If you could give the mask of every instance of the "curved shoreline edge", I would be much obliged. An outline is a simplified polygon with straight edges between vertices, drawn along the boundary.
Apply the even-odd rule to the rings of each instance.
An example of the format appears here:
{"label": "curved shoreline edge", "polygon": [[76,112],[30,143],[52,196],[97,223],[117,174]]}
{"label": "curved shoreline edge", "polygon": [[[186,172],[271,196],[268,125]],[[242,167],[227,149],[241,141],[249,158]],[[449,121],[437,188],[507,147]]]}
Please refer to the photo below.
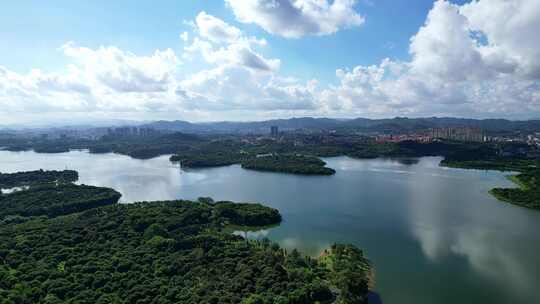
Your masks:
{"label": "curved shoreline edge", "polygon": [[[369,283],[372,279],[371,264],[360,249],[350,244],[334,244],[321,259],[304,256],[295,249],[288,251],[269,240],[251,241],[227,232],[228,225],[237,225],[245,228],[279,224],[282,218],[278,210],[258,203],[237,203],[229,201],[215,201],[208,197],[201,197],[197,201],[177,200],[118,204],[117,200],[104,206],[94,205],[83,208],[62,208],[61,212],[51,212],[35,214],[20,213],[17,209],[6,213],[7,221],[0,221],[0,277],[9,279],[5,284],[0,284],[0,297],[11,303],[20,298],[26,303],[54,299],[58,303],[78,302],[91,303],[112,302],[111,299],[126,299],[126,303],[132,303],[143,295],[158,297],[168,303],[182,303],[187,298],[196,303],[227,297],[227,303],[275,303],[269,299],[279,298],[281,303],[368,303]],[[33,205],[34,199],[44,186],[33,186],[25,190],[0,196],[3,203],[23,195],[26,199],[14,201],[18,208],[24,210]],[[66,189],[102,189],[97,187],[76,185],[69,183],[49,185],[57,193],[47,203],[54,204],[72,199]],[[51,289],[30,279],[40,275],[61,288]],[[153,279],[131,282],[132,290],[123,289],[127,277],[144,277]],[[47,171],[40,171],[34,174],[23,174],[24,182],[35,181]],[[208,286],[192,283],[201,277],[215,287],[209,292]],[[189,282],[172,286],[165,284],[148,284],[149,281],[171,282]],[[88,193],[88,200],[93,201],[100,193]],[[120,194],[112,189],[103,188],[110,191],[119,198]],[[25,294],[18,294],[19,289],[28,290]],[[91,286],[82,282],[98,281]],[[67,288],[68,282],[73,282],[73,288]],[[40,254],[25,254],[34,251]]]}
{"label": "curved shoreline edge", "polygon": [[[511,173],[505,177],[518,187],[512,188],[508,188],[494,187],[487,192],[499,201],[511,204],[517,206],[535,210],[540,210],[540,195],[537,187],[539,172],[536,167],[511,167],[511,165],[503,163],[498,163],[487,161],[483,161],[479,163],[473,162],[447,162],[443,159],[438,166],[469,170],[488,170]],[[523,179],[528,177],[528,181]]]}

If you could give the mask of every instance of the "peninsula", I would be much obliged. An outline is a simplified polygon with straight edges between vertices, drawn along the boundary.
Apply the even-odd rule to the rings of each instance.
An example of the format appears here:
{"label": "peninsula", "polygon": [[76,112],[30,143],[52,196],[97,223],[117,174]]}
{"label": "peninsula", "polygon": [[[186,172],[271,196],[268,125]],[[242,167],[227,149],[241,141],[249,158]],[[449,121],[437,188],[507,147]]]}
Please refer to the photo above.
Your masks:
{"label": "peninsula", "polygon": [[[327,303],[366,303],[368,290],[367,279],[371,265],[360,250],[351,245],[335,245],[329,248],[324,258],[316,259],[301,255],[297,250],[287,251],[266,239],[248,241],[224,228],[230,225],[248,227],[280,223],[282,217],[277,210],[259,204],[224,202],[215,202],[208,198],[191,201],[182,200],[117,204],[111,201],[103,206],[83,204],[67,205],[70,201],[102,201],[105,192],[116,198],[114,190],[68,184],[58,186],[32,186],[28,189],[0,196],[0,203],[10,205],[2,214],[4,220],[0,221],[0,298],[10,303],[172,303]],[[47,194],[48,200],[43,200],[42,190]]]}

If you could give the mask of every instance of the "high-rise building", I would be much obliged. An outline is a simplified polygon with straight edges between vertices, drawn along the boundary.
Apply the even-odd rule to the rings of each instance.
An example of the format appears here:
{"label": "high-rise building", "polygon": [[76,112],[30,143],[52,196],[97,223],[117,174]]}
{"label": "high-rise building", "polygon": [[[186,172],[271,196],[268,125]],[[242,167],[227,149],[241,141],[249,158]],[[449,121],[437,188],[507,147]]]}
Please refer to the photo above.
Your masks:
{"label": "high-rise building", "polygon": [[278,137],[279,133],[279,131],[278,126],[271,126],[271,131],[270,133],[272,137]]}
{"label": "high-rise building", "polygon": [[480,142],[484,141],[484,132],[480,128],[472,127],[449,127],[447,128],[436,128],[432,130],[432,138],[448,139],[452,140],[465,141],[476,142]]}

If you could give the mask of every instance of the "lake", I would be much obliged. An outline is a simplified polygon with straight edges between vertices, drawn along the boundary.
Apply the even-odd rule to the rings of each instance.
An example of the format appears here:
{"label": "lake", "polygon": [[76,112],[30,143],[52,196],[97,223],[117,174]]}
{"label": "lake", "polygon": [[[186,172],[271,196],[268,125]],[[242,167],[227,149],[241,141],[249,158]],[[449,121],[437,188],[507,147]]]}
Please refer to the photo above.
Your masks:
{"label": "lake", "polygon": [[380,293],[385,304],[504,303],[540,303],[540,212],[499,202],[487,193],[494,186],[513,187],[503,173],[491,171],[452,169],[439,167],[440,158],[430,157],[415,159],[391,160],[385,159],[357,160],[345,157],[326,158],[327,164],[338,172],[332,176],[301,176],[278,173],[268,173],[244,170],[238,165],[209,169],[183,170],[177,165],[170,163],[167,156],[146,160],[138,160],[115,154],[90,154],[84,151],[74,151],[58,154],[39,154],[32,152],[14,152],[0,151],[0,171],[5,173],[41,169],[71,169],[79,171],[80,177],[79,183],[111,187],[123,193],[122,203],[145,200],[192,199],[202,196],[210,196],[217,200],[260,202],[280,210],[285,220],[279,227],[252,233],[250,237],[267,237],[288,249],[297,248],[304,254],[315,256],[334,242],[351,243],[363,249],[376,267],[376,291]]}

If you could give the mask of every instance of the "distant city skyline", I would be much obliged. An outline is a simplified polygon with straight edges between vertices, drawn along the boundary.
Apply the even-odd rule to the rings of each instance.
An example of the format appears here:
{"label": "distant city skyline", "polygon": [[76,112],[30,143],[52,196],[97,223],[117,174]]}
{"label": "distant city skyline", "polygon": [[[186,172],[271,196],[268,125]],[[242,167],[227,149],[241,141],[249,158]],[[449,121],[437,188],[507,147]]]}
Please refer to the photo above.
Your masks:
{"label": "distant city skyline", "polygon": [[269,119],[297,117],[370,118],[451,116],[455,117],[525,119],[540,118],[540,32],[540,0],[413,1],[323,0],[275,0],[163,1],[148,3],[128,0],[80,2],[61,0],[52,5],[42,1],[4,2],[0,14],[0,125],[83,123],[118,120],[257,121]]}

